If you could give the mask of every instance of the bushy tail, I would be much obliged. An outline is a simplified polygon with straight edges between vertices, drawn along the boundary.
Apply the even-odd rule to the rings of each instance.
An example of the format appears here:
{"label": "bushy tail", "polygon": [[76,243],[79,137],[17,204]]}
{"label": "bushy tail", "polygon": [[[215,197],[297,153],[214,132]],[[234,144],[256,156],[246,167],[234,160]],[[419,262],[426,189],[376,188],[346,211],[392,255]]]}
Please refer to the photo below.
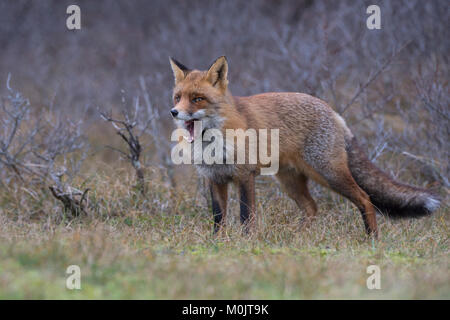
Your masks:
{"label": "bushy tail", "polygon": [[371,201],[378,210],[387,215],[394,218],[413,217],[419,217],[430,214],[438,208],[440,204],[439,197],[428,190],[400,183],[393,179],[374,165],[367,157],[358,144],[356,138],[353,137],[346,140],[347,147],[348,161],[349,168],[353,177],[357,183],[369,196]]}

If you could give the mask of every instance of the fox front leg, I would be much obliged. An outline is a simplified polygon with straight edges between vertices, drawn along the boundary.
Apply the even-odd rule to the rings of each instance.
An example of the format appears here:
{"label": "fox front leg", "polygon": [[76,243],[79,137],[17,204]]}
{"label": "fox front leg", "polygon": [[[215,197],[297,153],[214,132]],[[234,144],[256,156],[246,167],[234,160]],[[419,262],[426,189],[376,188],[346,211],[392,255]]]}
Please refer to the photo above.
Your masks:
{"label": "fox front leg", "polygon": [[240,206],[240,220],[243,225],[245,233],[254,230],[256,225],[256,216],[255,193],[255,177],[252,173],[245,181],[239,181]]}
{"label": "fox front leg", "polygon": [[228,187],[228,183],[218,183],[211,181],[210,184],[210,190],[212,202],[212,210],[214,221],[214,235],[218,232],[225,223],[225,221],[227,210]]}

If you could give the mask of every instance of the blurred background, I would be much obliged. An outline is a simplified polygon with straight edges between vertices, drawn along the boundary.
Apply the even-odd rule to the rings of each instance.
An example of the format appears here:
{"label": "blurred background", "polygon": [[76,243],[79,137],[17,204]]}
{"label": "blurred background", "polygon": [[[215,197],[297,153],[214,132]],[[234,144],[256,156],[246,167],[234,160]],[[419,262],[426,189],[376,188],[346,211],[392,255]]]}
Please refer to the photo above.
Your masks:
{"label": "blurred background", "polygon": [[[0,5],[0,93],[5,93],[7,78],[11,75],[10,86],[29,99],[32,108],[39,117],[41,108],[48,108],[78,123],[92,147],[91,151],[107,163],[114,163],[121,156],[104,145],[124,146],[109,124],[101,120],[97,108],[117,114],[135,104],[137,99],[148,99],[158,120],[158,129],[145,130],[143,157],[147,165],[166,165],[163,154],[170,153],[167,142],[174,127],[170,115],[173,78],[168,60],[170,55],[191,68],[206,69],[217,56],[226,55],[229,62],[230,89],[234,95],[249,95],[267,91],[294,91],[307,93],[325,100],[346,119],[352,130],[368,148],[370,157],[390,173],[412,183],[448,187],[449,129],[448,55],[450,43],[448,34],[450,17],[448,0],[376,1],[381,9],[381,30],[368,30],[366,8],[374,1],[323,1],[319,0],[265,1],[127,1],[1,0]],[[81,30],[66,29],[66,7],[76,3],[81,9]]]}

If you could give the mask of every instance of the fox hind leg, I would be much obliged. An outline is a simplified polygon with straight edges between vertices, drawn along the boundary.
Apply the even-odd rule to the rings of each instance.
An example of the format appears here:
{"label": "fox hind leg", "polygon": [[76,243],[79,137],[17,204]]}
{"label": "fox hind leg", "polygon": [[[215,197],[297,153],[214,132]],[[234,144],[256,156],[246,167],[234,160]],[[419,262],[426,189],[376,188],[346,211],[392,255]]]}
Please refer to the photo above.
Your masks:
{"label": "fox hind leg", "polygon": [[377,237],[377,226],[375,209],[374,208],[367,193],[361,189],[354,179],[348,167],[346,160],[342,160],[336,164],[330,163],[331,170],[325,170],[321,172],[331,188],[335,191],[348,199],[355,204],[360,211],[364,222],[366,232],[370,235]]}
{"label": "fox hind leg", "polygon": [[316,216],[317,212],[317,206],[314,200],[310,194],[307,186],[308,178],[304,175],[293,170],[284,170],[286,171],[281,171],[277,174],[277,178],[283,188],[290,198],[294,200],[299,208],[305,210],[308,219],[312,219]]}

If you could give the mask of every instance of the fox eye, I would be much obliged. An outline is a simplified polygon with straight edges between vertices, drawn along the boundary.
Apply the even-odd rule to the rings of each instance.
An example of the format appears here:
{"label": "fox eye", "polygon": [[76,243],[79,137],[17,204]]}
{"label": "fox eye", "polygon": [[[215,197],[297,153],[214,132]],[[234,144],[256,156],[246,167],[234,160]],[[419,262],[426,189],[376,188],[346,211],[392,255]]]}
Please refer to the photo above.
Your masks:
{"label": "fox eye", "polygon": [[196,103],[201,101],[205,99],[202,97],[196,97],[191,100],[195,103]]}
{"label": "fox eye", "polygon": [[180,95],[176,95],[174,99],[177,104],[180,100]]}

